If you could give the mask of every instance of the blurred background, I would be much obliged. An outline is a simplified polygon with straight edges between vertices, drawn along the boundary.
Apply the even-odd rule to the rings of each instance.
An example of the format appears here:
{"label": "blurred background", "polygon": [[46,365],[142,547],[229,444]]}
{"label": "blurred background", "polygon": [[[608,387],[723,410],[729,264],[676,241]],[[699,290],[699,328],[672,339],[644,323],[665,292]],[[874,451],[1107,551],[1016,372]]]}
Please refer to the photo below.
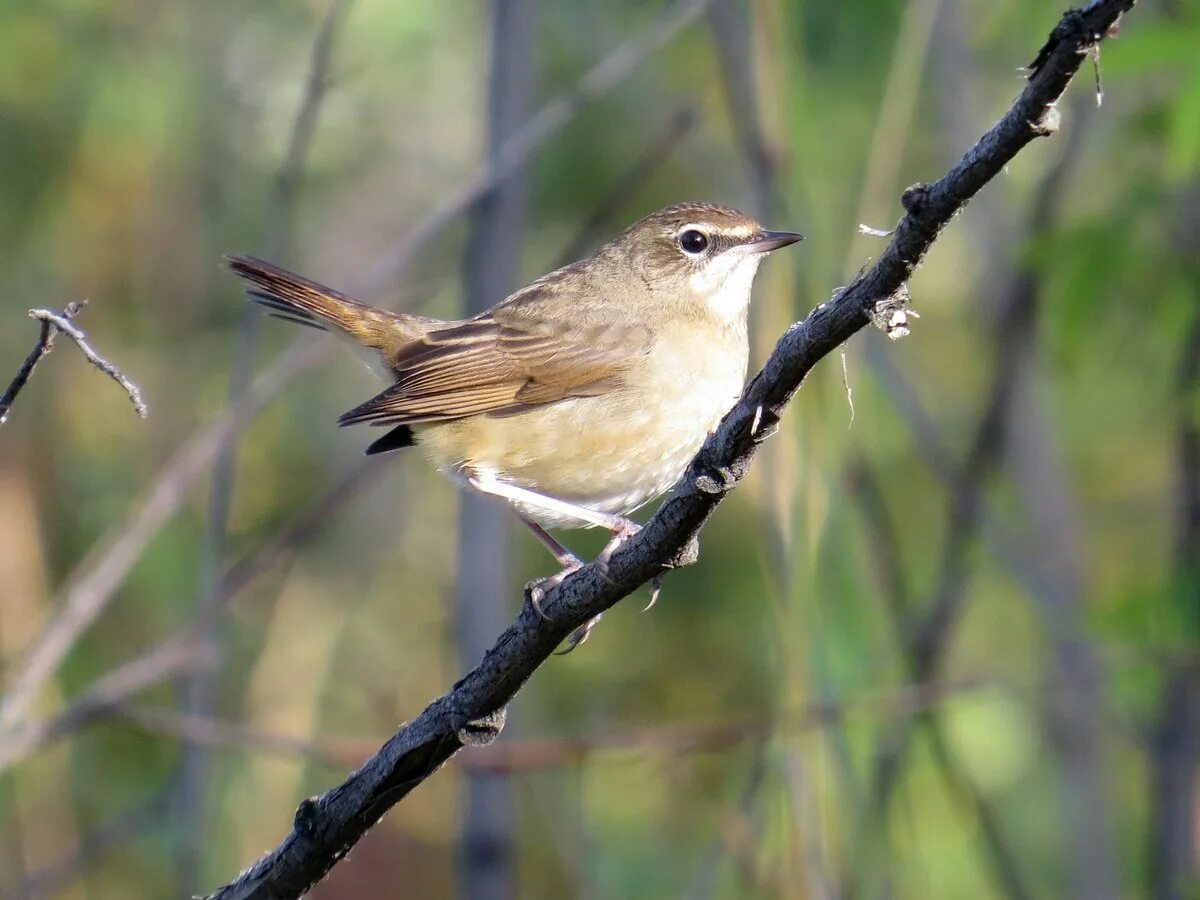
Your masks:
{"label": "blurred background", "polygon": [[[521,584],[554,569],[546,553],[498,507],[465,500],[414,452],[365,461],[369,430],[335,428],[335,416],[376,392],[378,383],[337,346],[249,309],[221,254],[258,253],[373,303],[449,317],[489,304],[559,263],[586,254],[644,213],[684,198],[729,203],[809,240],[766,263],[755,293],[753,367],[787,326],[827,298],[885,246],[857,226],[892,227],[904,186],[940,176],[1008,106],[1060,9],[1035,0],[674,1],[567,4],[521,0],[178,1],[9,0],[0,6],[0,376],[5,385],[38,336],[26,310],[90,300],[76,322],[146,393],[148,421],[63,338],[35,373],[0,433],[0,897],[183,897],[224,883],[287,833],[298,801],[332,786],[473,663],[519,609]],[[643,615],[644,591],[612,611],[583,649],[548,662],[516,700],[498,744],[462,755],[388,814],[312,896],[514,898],[1198,897],[1196,764],[1200,758],[1200,68],[1198,7],[1167,1],[1137,7],[1102,53],[1103,105],[1089,64],[1062,103],[1063,132],[1028,147],[946,231],[912,281],[914,333],[894,344],[872,329],[810,377],[751,475],[704,531],[700,564],[669,576],[660,604]],[[598,535],[566,533],[581,554],[599,550]]]}

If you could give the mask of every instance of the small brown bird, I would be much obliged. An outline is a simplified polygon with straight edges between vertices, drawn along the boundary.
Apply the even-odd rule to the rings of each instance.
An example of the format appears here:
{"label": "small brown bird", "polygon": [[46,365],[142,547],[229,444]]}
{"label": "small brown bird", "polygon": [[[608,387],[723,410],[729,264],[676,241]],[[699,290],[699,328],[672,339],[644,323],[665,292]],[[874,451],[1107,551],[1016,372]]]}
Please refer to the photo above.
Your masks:
{"label": "small brown bird", "polygon": [[[474,318],[453,322],[373,308],[251,256],[229,258],[230,268],[253,284],[248,295],[281,318],[320,328],[335,327],[372,352],[392,385],[339,418],[339,425],[363,423],[391,428],[365,450],[370,455],[419,444],[434,465],[455,481],[507,501],[564,568],[541,586],[544,591],[582,563],[547,532],[547,528],[600,526],[614,534],[605,556],[640,527],[624,516],[670,489],[743,389],[748,359],[747,316],[753,278],[765,254],[803,239],[798,233],[768,231],[736,209],[689,201],[655,212],[628,228],[593,256],[547,274]],[[595,619],[571,634],[571,649],[586,639]]]}

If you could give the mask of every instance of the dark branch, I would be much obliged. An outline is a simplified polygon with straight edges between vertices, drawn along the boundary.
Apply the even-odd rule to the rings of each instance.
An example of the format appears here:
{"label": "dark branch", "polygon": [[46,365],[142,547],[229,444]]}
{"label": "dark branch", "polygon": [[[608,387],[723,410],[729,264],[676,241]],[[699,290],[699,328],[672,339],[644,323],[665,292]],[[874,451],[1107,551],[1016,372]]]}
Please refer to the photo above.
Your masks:
{"label": "dark branch", "polygon": [[[49,322],[42,320],[39,338],[8,387],[0,401],[0,426],[4,423],[14,401],[26,384],[38,362],[52,350],[55,331]],[[63,314],[64,319],[72,312],[72,307],[68,307]]]}
{"label": "dark branch", "polygon": [[720,500],[741,481],[762,442],[773,432],[785,406],[817,362],[886,310],[902,308],[908,279],[949,220],[1028,143],[1057,129],[1056,103],[1086,56],[1134,0],[1097,0],[1083,10],[1066,13],[1037,58],[1025,89],[1002,119],[937,183],[909,187],[901,200],[907,211],[878,262],[782,337],[765,366],[692,463],[676,491],[641,532],[621,547],[606,566],[590,564],[569,576],[543,600],[544,619],[528,605],[475,668],[404,727],[342,785],[299,805],[291,833],[273,850],[213,896],[220,898],[278,898],[299,896],[321,878],[396,803],[465,746],[489,744],[502,730],[507,703],[573,628],[610,607],[667,568],[690,561],[688,550]]}

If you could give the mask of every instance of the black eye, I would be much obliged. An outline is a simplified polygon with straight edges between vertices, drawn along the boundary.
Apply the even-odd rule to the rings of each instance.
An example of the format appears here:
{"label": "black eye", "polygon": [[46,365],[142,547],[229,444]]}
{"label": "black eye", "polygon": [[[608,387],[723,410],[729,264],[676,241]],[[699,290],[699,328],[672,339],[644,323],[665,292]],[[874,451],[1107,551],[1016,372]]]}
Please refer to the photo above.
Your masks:
{"label": "black eye", "polygon": [[704,252],[708,248],[709,241],[706,235],[700,231],[695,229],[690,229],[685,231],[680,235],[679,240],[680,247],[687,253],[693,255],[698,255]]}

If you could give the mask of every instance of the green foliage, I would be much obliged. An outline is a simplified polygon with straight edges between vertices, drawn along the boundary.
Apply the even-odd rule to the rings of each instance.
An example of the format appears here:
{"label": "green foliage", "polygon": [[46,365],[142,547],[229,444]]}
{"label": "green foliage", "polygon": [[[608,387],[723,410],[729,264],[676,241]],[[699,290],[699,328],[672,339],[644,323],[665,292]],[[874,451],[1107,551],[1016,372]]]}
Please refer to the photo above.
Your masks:
{"label": "green foliage", "polygon": [[[1103,727],[1096,752],[1122,896],[1147,896],[1148,757],[1114,719],[1142,732],[1161,712],[1163,684],[1198,650],[1197,578],[1179,553],[1179,428],[1200,418],[1200,393],[1176,382],[1186,335],[1198,319],[1200,180],[1200,17],[1183,2],[1173,14],[1142,3],[1103,51],[1104,107],[1083,112],[1064,100],[1064,128],[1089,127],[1048,228],[1028,234],[1025,222],[1063,137],[1034,143],[952,224],[910,286],[920,318],[906,340],[882,349],[913,386],[951,461],[928,455],[890,383],[868,364],[862,337],[848,350],[846,383],[834,357],[809,379],[752,476],[704,531],[700,564],[668,576],[660,605],[641,615],[644,592],[613,610],[583,649],[542,669],[510,712],[512,742],[627,736],[514,776],[523,896],[815,898],[850,882],[897,897],[1002,896],[981,811],[950,779],[918,711],[936,718],[950,756],[987,804],[1031,896],[1071,896],[1080,874],[1071,841],[1072,780],[1048,698],[1062,687],[1064,633],[1093,654]],[[24,310],[90,298],[79,324],[144,388],[153,413],[147,424],[62,341],[0,429],[0,649],[7,670],[20,662],[82,558],[121,522],[188,435],[222,409],[243,317],[239,288],[219,267],[221,253],[259,250],[286,231],[284,263],[347,290],[477,169],[486,135],[487,5],[459,0],[354,4],[336,42],[330,81],[291,218],[281,223],[276,184],[325,3],[118,3],[52,0],[0,4],[0,368],[14,369],[37,335]],[[297,801],[328,786],[474,661],[454,658],[454,491],[409,452],[311,528],[221,613],[217,717],[256,732],[316,741],[335,759],[232,746],[212,750],[201,888],[229,876],[285,833]],[[885,245],[856,226],[891,226],[905,185],[938,177],[962,151],[959,124],[980,134],[1008,104],[1057,11],[1032,0],[941,5],[927,49],[894,46],[920,0],[814,4],[754,0],[749,62],[780,203],[769,224],[808,235],[791,256],[767,262],[756,295],[754,340],[760,361],[784,327],[827,298]],[[606,235],[660,204],[694,197],[754,208],[756,193],[707,18],[702,17],[532,155],[525,275],[541,274],[681,107],[695,108],[699,124],[617,207]],[[949,500],[1005,336],[993,328],[995,301],[1022,272],[1034,278],[1039,312],[1030,378],[1046,430],[1053,482],[1067,500],[1075,557],[1053,558],[1028,458],[1013,453],[984,490],[987,526],[968,540],[961,604],[938,673],[940,696],[915,703],[904,636],[939,591]],[[0,776],[0,895],[126,812],[175,791],[180,740],[106,716]],[[311,508],[358,459],[366,435],[334,428],[334,417],[376,388],[347,356],[293,381],[241,437],[225,565],[254,554]],[[190,621],[202,588],[208,483],[159,532],[34,711],[47,716]],[[436,896],[452,883],[464,769],[452,765],[396,808],[319,895],[383,896],[404,877]],[[612,47],[652,22],[663,4],[540,4],[533,106],[560,95]],[[180,825],[165,817],[83,873],[88,897],[171,896]],[[464,229],[456,224],[368,300],[456,315]],[[877,135],[892,66],[924,53],[913,118]],[[885,548],[848,470],[861,461],[878,480],[900,574],[890,582]],[[873,770],[897,728],[914,727],[886,810],[871,804]],[[551,571],[542,549],[514,530],[513,613],[524,581]],[[296,335],[274,320],[262,324],[255,364],[267,366]],[[883,193],[864,196],[874,144],[882,147]],[[1076,588],[1068,599],[1029,586],[1065,572]],[[167,683],[135,700],[171,710],[178,695]],[[741,723],[739,736],[688,742],[718,723]],[[585,555],[603,545],[598,535],[565,536]],[[1085,68],[1072,96],[1091,105],[1092,76]]]}

